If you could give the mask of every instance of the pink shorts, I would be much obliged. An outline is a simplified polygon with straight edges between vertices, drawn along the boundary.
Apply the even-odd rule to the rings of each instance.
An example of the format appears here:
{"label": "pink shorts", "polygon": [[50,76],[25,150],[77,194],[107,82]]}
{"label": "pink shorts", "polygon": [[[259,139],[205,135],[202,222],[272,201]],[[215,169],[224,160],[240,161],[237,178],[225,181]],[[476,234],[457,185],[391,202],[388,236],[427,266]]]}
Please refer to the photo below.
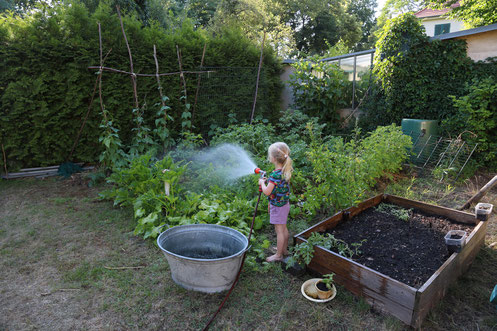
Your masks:
{"label": "pink shorts", "polygon": [[270,223],[273,224],[287,224],[288,216],[290,209],[290,204],[289,202],[284,205],[285,206],[278,207],[271,204],[270,203],[270,208],[269,212],[270,216]]}

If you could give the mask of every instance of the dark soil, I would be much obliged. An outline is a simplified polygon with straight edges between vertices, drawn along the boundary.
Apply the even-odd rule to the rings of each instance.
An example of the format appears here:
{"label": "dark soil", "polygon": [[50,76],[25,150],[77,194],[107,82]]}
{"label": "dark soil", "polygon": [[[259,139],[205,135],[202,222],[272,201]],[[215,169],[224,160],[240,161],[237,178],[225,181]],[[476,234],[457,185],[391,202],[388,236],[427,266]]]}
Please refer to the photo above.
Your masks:
{"label": "dark soil", "polygon": [[334,229],[326,231],[343,240],[349,244],[358,243],[362,240],[367,239],[360,248],[361,256],[354,256],[353,260],[397,280],[416,288],[421,287],[446,260],[450,256],[444,238],[449,230],[464,230],[469,234],[475,227],[465,224],[455,223],[443,217],[427,215],[417,210],[411,211],[407,221],[401,220],[393,215],[372,208],[365,211],[348,221],[341,224]]}
{"label": "dark soil", "polygon": [[452,235],[451,234],[450,239],[460,239],[463,237],[459,235]]}
{"label": "dark soil", "polygon": [[328,291],[329,289],[325,286],[327,285],[321,282],[318,282],[316,285],[319,290],[324,291]]}

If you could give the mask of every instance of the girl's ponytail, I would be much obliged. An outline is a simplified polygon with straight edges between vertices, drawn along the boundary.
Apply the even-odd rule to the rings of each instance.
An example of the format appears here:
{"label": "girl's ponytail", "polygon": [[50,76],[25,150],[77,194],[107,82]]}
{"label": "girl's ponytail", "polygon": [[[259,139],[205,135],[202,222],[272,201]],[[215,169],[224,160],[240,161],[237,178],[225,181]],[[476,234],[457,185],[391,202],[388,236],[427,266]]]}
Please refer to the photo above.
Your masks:
{"label": "girl's ponytail", "polygon": [[282,164],[282,172],[285,179],[289,183],[293,169],[292,164],[294,163],[290,157],[290,150],[287,144],[283,142],[278,142],[273,144],[269,147],[268,152],[269,161],[273,158],[278,161],[278,163]]}
{"label": "girl's ponytail", "polygon": [[292,166],[293,162],[289,155],[287,153],[287,156],[284,163],[283,162],[282,172],[286,181],[289,182],[290,182],[291,177],[293,169],[294,168]]}

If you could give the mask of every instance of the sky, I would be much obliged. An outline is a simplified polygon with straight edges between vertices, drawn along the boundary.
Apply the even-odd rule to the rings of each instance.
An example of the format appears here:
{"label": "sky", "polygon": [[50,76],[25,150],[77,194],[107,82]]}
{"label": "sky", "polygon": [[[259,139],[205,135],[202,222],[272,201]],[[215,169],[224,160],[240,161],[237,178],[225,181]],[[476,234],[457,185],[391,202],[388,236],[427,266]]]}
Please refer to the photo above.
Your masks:
{"label": "sky", "polygon": [[378,6],[376,10],[376,17],[378,17],[386,1],[387,0],[377,0]]}

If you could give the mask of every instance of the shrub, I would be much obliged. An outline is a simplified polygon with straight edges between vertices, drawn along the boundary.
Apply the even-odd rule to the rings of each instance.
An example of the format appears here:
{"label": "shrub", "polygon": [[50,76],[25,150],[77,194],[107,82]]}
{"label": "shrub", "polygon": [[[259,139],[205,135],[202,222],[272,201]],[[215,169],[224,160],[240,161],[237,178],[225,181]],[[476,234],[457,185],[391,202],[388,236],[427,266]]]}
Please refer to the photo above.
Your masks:
{"label": "shrub", "polygon": [[289,83],[293,90],[295,104],[297,108],[307,115],[313,117],[319,118],[320,122],[327,124],[326,131],[331,132],[336,131],[339,127],[339,116],[337,111],[342,108],[348,106],[351,96],[351,82],[349,82],[345,73],[336,63],[328,62],[314,62],[302,60],[294,64],[295,71],[290,77]]}
{"label": "shrub", "polygon": [[313,184],[308,184],[304,206],[311,217],[322,213],[326,215],[351,206],[361,201],[366,191],[374,185],[377,178],[399,170],[402,164],[407,158],[407,152],[412,143],[410,137],[403,135],[399,127],[392,125],[385,127],[380,127],[364,138],[354,138],[347,142],[340,138],[333,138],[327,145],[318,137],[313,134],[310,127],[312,141],[308,155],[313,168]]}
{"label": "shrub", "polygon": [[489,77],[481,80],[475,79],[470,84],[466,84],[466,94],[459,97],[453,96],[449,96],[458,110],[458,115],[444,121],[443,125],[448,132],[461,133],[467,132],[463,136],[468,142],[477,143],[478,159],[483,166],[494,169],[497,167],[497,85],[494,77]]}

